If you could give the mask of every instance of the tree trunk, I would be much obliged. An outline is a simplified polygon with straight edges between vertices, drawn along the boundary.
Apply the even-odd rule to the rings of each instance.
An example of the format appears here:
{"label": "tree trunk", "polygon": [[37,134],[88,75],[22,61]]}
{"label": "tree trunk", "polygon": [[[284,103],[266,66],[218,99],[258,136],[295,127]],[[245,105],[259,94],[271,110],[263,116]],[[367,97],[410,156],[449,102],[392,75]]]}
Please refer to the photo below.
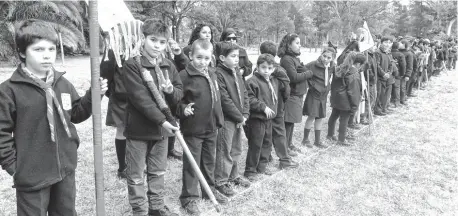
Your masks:
{"label": "tree trunk", "polygon": [[[455,22],[456,24],[457,18],[453,19],[449,24],[447,30],[447,35],[450,36],[451,34],[452,27]],[[457,28],[458,30],[458,25]]]}
{"label": "tree trunk", "polygon": [[179,18],[176,23],[175,28],[175,41],[179,42],[181,33],[180,32],[180,27],[182,22],[182,18]]}

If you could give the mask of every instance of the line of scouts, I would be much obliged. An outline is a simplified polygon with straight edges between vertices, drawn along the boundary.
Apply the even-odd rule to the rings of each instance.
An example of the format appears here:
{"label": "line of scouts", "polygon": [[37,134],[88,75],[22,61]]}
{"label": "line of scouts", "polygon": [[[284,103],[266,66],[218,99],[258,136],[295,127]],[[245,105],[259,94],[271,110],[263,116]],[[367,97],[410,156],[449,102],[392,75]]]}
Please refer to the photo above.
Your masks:
{"label": "line of scouts", "polygon": [[[197,164],[219,202],[226,203],[236,192],[232,185],[247,187],[262,174],[270,175],[267,165],[271,159],[272,145],[278,157],[280,169],[294,168],[299,165],[291,159],[301,150],[293,144],[293,125],[301,122],[303,115],[307,115],[302,144],[308,147],[328,147],[320,140],[329,92],[332,112],[329,118],[327,138],[347,146],[354,137],[347,135],[347,126],[355,129],[361,101],[370,97],[371,103],[365,105],[366,113],[361,115],[362,124],[372,120],[368,114],[372,109],[376,115],[384,115],[389,112],[390,96],[395,107],[406,104],[406,98],[414,96],[412,86],[423,87],[431,74],[445,68],[456,68],[456,50],[453,41],[435,50],[427,47],[428,41],[421,40],[411,48],[408,39],[393,43],[394,38],[382,37],[379,51],[374,49],[360,53],[345,49],[340,64],[336,66],[336,49],[331,47],[324,48],[317,60],[304,65],[300,60],[300,38],[294,34],[286,34],[278,47],[270,41],[262,43],[254,72],[246,51],[237,44],[237,38],[234,29],[224,30],[219,43],[214,43],[210,26],[199,25],[194,29],[187,48],[181,49],[175,44],[171,44],[171,55],[163,55],[171,35],[168,27],[161,20],[146,20],[142,28],[145,39],[140,56],[124,61],[122,69],[116,66],[112,52],[105,53],[110,60],[101,64],[101,74],[109,80],[101,80],[101,90],[110,98],[106,124],[117,128],[115,144],[118,161],[118,177],[127,179],[129,201],[133,215],[176,215],[164,203],[164,177],[167,166],[167,155],[181,160],[182,155],[174,149],[173,131],[180,130]],[[38,20],[27,20],[16,30],[16,41],[21,63],[10,79],[0,84],[0,165],[13,177],[16,190],[18,215],[76,215],[75,204],[75,173],[79,140],[74,124],[88,119],[91,114],[91,95],[89,90],[84,97],[79,97],[73,85],[52,68],[56,58],[57,34],[54,29]],[[206,192],[199,193],[198,178],[191,168],[188,157],[184,154],[183,163],[181,205],[190,214],[200,214],[196,201],[201,197],[208,200]],[[168,118],[145,84],[145,72],[156,87],[161,98],[179,120],[179,127]],[[242,178],[238,166],[242,153],[242,129],[248,139],[248,150]],[[364,98],[362,81],[367,79],[369,92]],[[314,125],[315,139],[311,144],[308,136]],[[340,117],[338,138],[334,135],[336,121]],[[431,52],[444,51],[435,59]],[[145,173],[147,180],[147,193],[144,184]],[[278,63],[274,56],[282,58]]]}

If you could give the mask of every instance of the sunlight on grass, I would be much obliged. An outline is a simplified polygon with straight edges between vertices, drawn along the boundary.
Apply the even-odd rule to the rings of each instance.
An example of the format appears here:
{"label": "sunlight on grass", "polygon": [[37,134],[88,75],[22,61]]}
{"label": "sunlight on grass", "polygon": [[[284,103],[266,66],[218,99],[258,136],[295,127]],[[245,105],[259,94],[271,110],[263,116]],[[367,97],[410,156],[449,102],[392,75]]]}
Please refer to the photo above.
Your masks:
{"label": "sunlight on grass", "polygon": [[[409,99],[409,107],[403,108],[388,117],[378,117],[370,137],[367,130],[361,131],[354,146],[348,147],[332,146],[324,151],[301,146],[303,123],[296,126],[294,133],[294,142],[304,152],[295,158],[300,164],[299,168],[278,172],[278,159],[273,151],[274,161],[267,168],[275,173],[271,178],[264,176],[248,190],[236,186],[237,194],[223,209],[222,215],[256,216],[261,215],[456,215],[457,210],[457,145],[458,141],[456,137],[458,121],[454,112],[458,104],[458,75],[456,71],[432,79],[426,91],[420,91],[417,98]],[[83,216],[95,214],[95,198],[92,135],[92,119],[77,125],[77,129],[81,140],[77,173],[77,212]],[[131,211],[127,198],[127,187],[125,182],[116,178],[117,162],[114,145],[115,128],[103,126],[105,203],[107,215],[130,215]],[[175,212],[185,213],[180,207],[178,198],[181,191],[182,163],[176,160],[169,160],[168,171],[165,176],[166,188],[165,194],[167,205]],[[67,59],[66,69],[68,73],[64,76],[73,83],[81,96],[90,85],[89,58]],[[11,188],[12,180],[5,172],[0,172],[0,215],[15,215],[16,209],[15,191]],[[209,201],[201,201],[197,204],[206,215],[217,215]],[[0,81],[6,80],[15,68],[0,68]],[[303,52],[302,59],[307,62],[314,60],[319,54]],[[105,97],[102,101],[102,116],[105,123],[107,100]],[[328,145],[333,144],[325,139],[327,126],[325,123],[322,140]],[[239,163],[243,172],[246,153]],[[256,55],[249,55],[250,60],[256,63]],[[247,147],[245,137],[243,146],[245,154]],[[313,143],[314,138],[313,133],[310,138]],[[176,148],[182,151],[177,143]]]}

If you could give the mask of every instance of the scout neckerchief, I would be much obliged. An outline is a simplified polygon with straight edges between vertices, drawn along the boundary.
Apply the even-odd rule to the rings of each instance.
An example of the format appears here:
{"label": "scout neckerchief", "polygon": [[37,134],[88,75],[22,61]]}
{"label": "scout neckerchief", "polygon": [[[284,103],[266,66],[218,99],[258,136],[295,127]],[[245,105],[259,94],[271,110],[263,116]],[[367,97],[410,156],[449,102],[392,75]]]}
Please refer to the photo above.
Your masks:
{"label": "scout neckerchief", "polygon": [[277,103],[278,98],[277,97],[276,93],[271,82],[270,77],[265,77],[261,75],[267,82],[269,86],[269,88],[271,92],[272,101],[275,106]]}
{"label": "scout neckerchief", "polygon": [[328,70],[330,66],[330,64],[326,64],[328,65],[324,65],[325,69],[325,88],[329,83],[329,76],[328,78],[329,74],[329,70]]}
{"label": "scout neckerchief", "polygon": [[46,92],[47,115],[47,117],[49,124],[51,135],[51,139],[54,143],[56,139],[54,116],[54,106],[56,107],[61,120],[68,137],[71,137],[71,134],[69,130],[68,124],[65,117],[59,102],[52,87],[54,80],[54,74],[52,70],[48,71],[47,74],[46,81],[44,81],[31,72],[26,68],[24,64],[22,64],[22,69],[25,73],[28,76],[37,84],[38,84],[41,89]]}
{"label": "scout neckerchief", "polygon": [[[235,79],[235,81],[237,92],[240,102],[241,107],[243,108],[243,104],[242,93],[241,93],[239,84],[237,74],[237,69],[235,68],[229,70],[233,71],[232,72]],[[228,68],[230,67],[224,66]]]}
{"label": "scout neckerchief", "polygon": [[218,99],[217,95],[218,91],[215,87],[215,86],[211,79],[209,75],[208,68],[205,68],[200,72],[204,75],[208,82],[210,87],[211,93],[212,105],[212,109],[214,108],[214,104]]}

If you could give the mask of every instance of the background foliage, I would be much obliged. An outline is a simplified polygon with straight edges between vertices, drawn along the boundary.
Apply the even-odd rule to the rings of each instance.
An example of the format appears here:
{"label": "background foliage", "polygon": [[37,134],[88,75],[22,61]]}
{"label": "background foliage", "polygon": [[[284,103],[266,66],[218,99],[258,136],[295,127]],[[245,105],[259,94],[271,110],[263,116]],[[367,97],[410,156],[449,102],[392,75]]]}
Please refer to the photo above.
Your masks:
{"label": "background foliage", "polygon": [[[303,47],[318,47],[330,41],[340,46],[344,46],[350,35],[366,20],[372,33],[376,35],[409,35],[418,37],[445,38],[448,26],[452,20],[456,20],[457,1],[434,1],[430,0],[418,1],[411,0],[408,4],[402,4],[398,1],[246,1],[210,1],[181,0],[177,1],[125,1],[128,7],[136,18],[143,20],[150,18],[160,18],[172,26],[174,39],[183,45],[187,44],[191,31],[197,23],[206,23],[212,27],[216,42],[225,28],[231,27],[236,29],[240,38],[239,44],[246,46],[258,46],[261,41],[268,40],[279,42],[286,33],[296,33],[300,35]],[[23,20],[31,18],[42,19],[52,23],[62,34],[66,53],[85,52],[88,44],[88,21],[87,6],[85,1],[0,1],[0,60],[6,60],[14,58],[14,27]],[[456,32],[456,24],[452,27],[452,32]]]}

